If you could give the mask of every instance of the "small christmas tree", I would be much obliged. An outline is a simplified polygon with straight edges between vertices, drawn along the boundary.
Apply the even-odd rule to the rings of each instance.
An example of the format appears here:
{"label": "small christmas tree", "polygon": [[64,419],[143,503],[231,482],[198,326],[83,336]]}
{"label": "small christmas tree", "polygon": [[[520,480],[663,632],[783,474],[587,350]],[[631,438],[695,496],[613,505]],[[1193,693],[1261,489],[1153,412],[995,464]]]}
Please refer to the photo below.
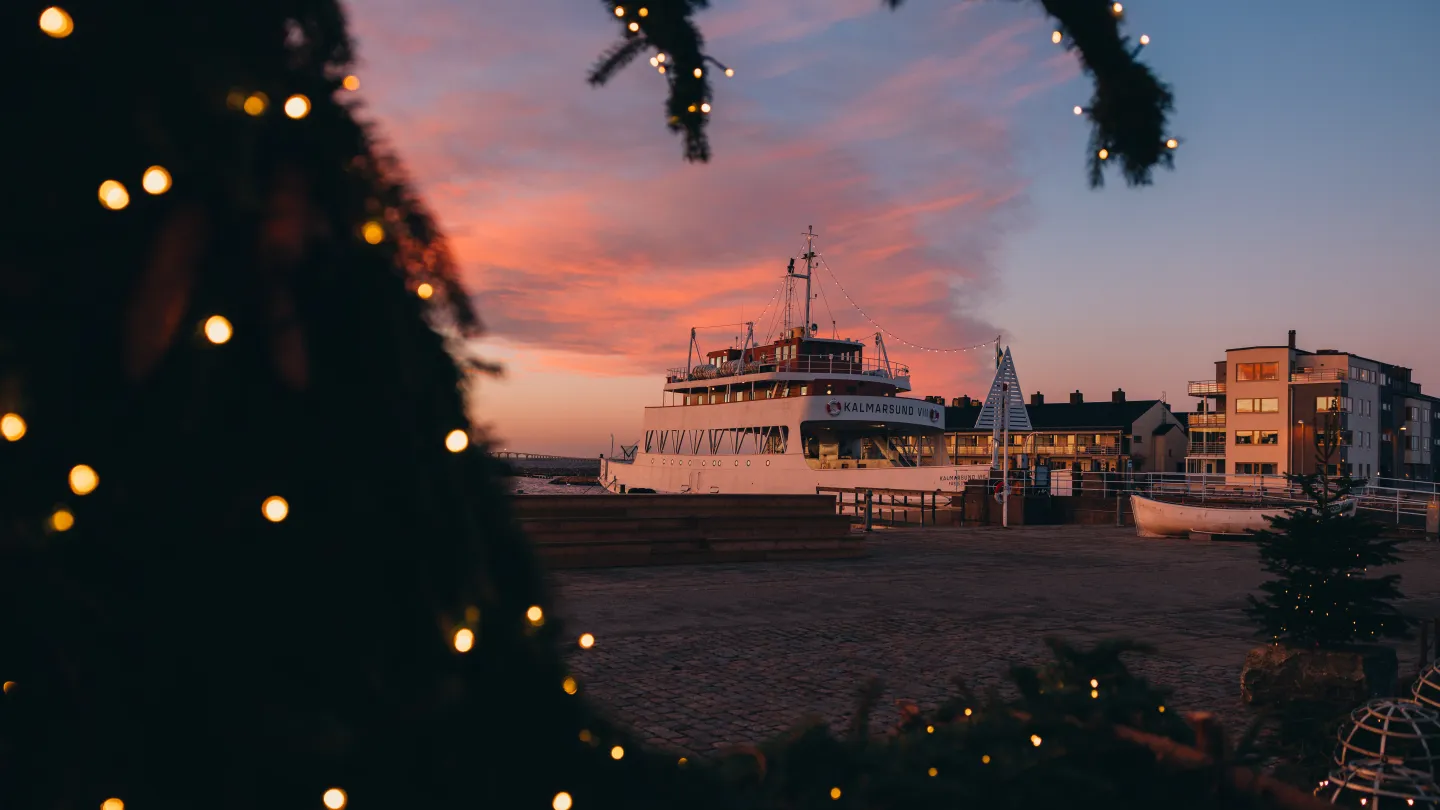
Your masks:
{"label": "small christmas tree", "polygon": [[1367,577],[1369,567],[1398,563],[1397,541],[1381,538],[1381,526],[1348,510],[1354,484],[1343,465],[1334,463],[1340,441],[1338,413],[1332,409],[1320,434],[1317,474],[1290,476],[1313,504],[1269,519],[1272,529],[1255,533],[1265,570],[1276,577],[1260,586],[1265,598],[1250,597],[1247,612],[1257,623],[1263,636],[1295,645],[1332,648],[1354,643],[1407,637],[1410,621],[1392,603],[1401,597],[1398,574]]}

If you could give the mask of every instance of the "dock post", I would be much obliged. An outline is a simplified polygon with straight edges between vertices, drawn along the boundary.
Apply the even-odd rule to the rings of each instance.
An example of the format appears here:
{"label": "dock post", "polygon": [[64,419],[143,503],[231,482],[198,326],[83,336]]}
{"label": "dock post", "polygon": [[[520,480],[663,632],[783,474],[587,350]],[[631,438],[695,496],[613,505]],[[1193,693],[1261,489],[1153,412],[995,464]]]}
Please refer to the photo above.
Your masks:
{"label": "dock post", "polygon": [[868,533],[872,531],[872,490],[865,489],[865,510],[864,531]]}

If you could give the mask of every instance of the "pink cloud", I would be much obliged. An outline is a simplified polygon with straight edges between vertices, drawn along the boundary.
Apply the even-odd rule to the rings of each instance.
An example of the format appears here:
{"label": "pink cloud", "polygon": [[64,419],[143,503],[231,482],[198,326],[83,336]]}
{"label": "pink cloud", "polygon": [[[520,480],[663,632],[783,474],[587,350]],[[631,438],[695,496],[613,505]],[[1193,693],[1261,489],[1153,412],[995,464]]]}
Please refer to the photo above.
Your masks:
{"label": "pink cloud", "polygon": [[[955,45],[953,53],[917,55],[859,80],[821,115],[783,117],[762,81],[721,85],[711,135],[717,155],[709,165],[683,164],[676,141],[661,127],[662,80],[641,63],[600,91],[583,85],[584,68],[612,34],[599,14],[567,19],[543,2],[495,21],[464,6],[436,1],[409,15],[359,3],[361,45],[373,72],[364,89],[385,130],[445,227],[489,330],[512,347],[544,355],[546,364],[608,369],[614,374],[655,374],[680,362],[691,326],[758,318],[810,223],[822,235],[818,246],[843,285],[871,316],[903,339],[928,346],[968,346],[999,331],[979,312],[980,296],[996,282],[989,257],[1024,199],[1024,185],[1011,161],[1005,97],[1015,87],[1033,83],[1035,20],[1009,24]],[[801,40],[826,27],[879,10],[877,0],[743,4],[700,20],[711,40]],[[974,367],[969,357],[910,352],[892,340],[889,349],[936,385],[952,387]],[[838,321],[840,333],[863,337],[874,331],[821,270],[825,299],[815,302],[816,322]],[[476,48],[456,31],[485,20]],[[730,342],[734,330],[701,335],[712,347]],[[528,44],[524,32],[541,25],[547,45]]]}

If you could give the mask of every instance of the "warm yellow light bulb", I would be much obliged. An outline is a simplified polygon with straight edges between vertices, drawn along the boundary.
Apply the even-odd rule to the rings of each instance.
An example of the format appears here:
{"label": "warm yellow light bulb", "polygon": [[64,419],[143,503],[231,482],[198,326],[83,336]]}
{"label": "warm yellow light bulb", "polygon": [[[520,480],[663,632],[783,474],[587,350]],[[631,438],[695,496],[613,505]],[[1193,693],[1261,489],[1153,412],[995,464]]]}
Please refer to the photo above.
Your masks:
{"label": "warm yellow light bulb", "polygon": [[570,794],[562,791],[556,794],[552,802],[552,806],[553,810],[570,810],[573,806],[573,801]]}
{"label": "warm yellow light bulb", "polygon": [[1150,42],[1150,36],[1142,34],[1139,39],[1140,45],[1148,45]]}
{"label": "warm yellow light bulb", "polygon": [[1083,114],[1083,109],[1081,106],[1077,105],[1073,107],[1073,113],[1078,116]]}
{"label": "warm yellow light bulb", "polygon": [[98,475],[93,468],[84,464],[78,464],[71,469],[69,475],[69,485],[74,493],[82,496],[94,491],[98,485],[99,481]]}
{"label": "warm yellow light bulb", "polygon": [[262,512],[266,519],[272,522],[280,522],[286,519],[289,510],[288,503],[284,498],[277,495],[266,498],[262,503]]}
{"label": "warm yellow light bulb", "polygon": [[125,805],[121,799],[112,797],[105,800],[101,806],[101,810],[124,810]]}
{"label": "warm yellow light bulb", "polygon": [[1098,688],[1098,680],[1093,678],[1089,681],[1091,688]]}
{"label": "warm yellow light bulb", "polygon": [[233,337],[233,328],[230,322],[223,316],[217,314],[209,317],[204,323],[203,330],[206,337],[210,342],[219,345],[227,342]]}
{"label": "warm yellow light bulb", "polygon": [[966,717],[972,716],[973,710],[967,707],[963,713]]}
{"label": "warm yellow light bulb", "polygon": [[619,760],[623,758],[624,754],[624,750],[622,746],[617,745],[611,748],[610,755],[613,760]]}
{"label": "warm yellow light bulb", "polygon": [[462,628],[454,634],[453,643],[456,650],[461,653],[465,653],[471,650],[474,644],[474,635],[473,631],[467,628]]}
{"label": "warm yellow light bulb", "polygon": [[930,767],[927,772],[929,776],[934,777],[938,775],[938,769],[934,767]]}
{"label": "warm yellow light bulb", "polygon": [[380,222],[372,220],[364,224],[362,228],[362,236],[365,241],[372,245],[378,245],[384,238],[384,229]]}
{"label": "warm yellow light bulb", "polygon": [[1166,708],[1162,705],[1158,706],[1158,710],[1160,713],[1164,713]]}
{"label": "warm yellow light bulb", "polygon": [[1053,43],[1058,44],[1063,40],[1063,36],[1062,31],[1056,30],[1052,32],[1051,39]]}
{"label": "warm yellow light bulb", "polygon": [[933,725],[927,725],[926,729],[926,733],[930,734],[934,734],[935,729]]}
{"label": "warm yellow light bulb", "polygon": [[423,300],[426,300],[432,297],[434,290],[433,286],[428,283],[422,283],[416,287],[416,295]]}
{"label": "warm yellow light bulb", "polygon": [[526,619],[533,625],[538,626],[543,623],[543,611],[539,605],[533,605],[526,610]]}
{"label": "warm yellow light bulb", "polygon": [[360,86],[360,80],[354,74],[345,76],[342,82],[342,86],[347,90],[352,91],[358,90]]}
{"label": "warm yellow light bulb", "polygon": [[618,17],[623,17],[625,13],[624,6],[617,6],[614,11],[615,15]]}
{"label": "warm yellow light bulb", "polygon": [[16,685],[14,681],[5,681],[3,684],[3,692],[6,694],[10,693]]}
{"label": "warm yellow light bulb", "polygon": [[0,434],[8,441],[17,441],[25,435],[27,431],[26,421],[19,415],[15,413],[7,413],[0,417]]}
{"label": "warm yellow light bulb", "polygon": [[632,32],[636,32],[639,30],[639,26],[638,22],[631,21],[628,25],[628,29]]}
{"label": "warm yellow light bulb", "polygon": [[1031,735],[1030,740],[1033,746],[1038,747],[1042,744],[1042,738],[1038,735]]}
{"label": "warm yellow light bulb", "polygon": [[707,102],[708,103],[702,103],[700,107],[702,113],[709,113],[712,109],[711,105]]}
{"label": "warm yellow light bulb", "polygon": [[649,61],[652,67],[658,67],[659,63],[657,58],[651,57]]}
{"label": "warm yellow light bulb", "polygon": [[244,111],[251,116],[259,116],[264,112],[268,105],[268,97],[263,93],[256,92],[245,99],[243,106]]}
{"label": "warm yellow light bulb", "polygon": [[588,649],[594,646],[595,638],[592,633],[584,633],[579,638],[578,643],[581,648]]}
{"label": "warm yellow light bulb", "polygon": [[453,453],[458,453],[463,451],[469,446],[469,438],[467,434],[464,430],[456,429],[449,432],[445,438],[445,445],[448,450]]}
{"label": "warm yellow light bulb", "polygon": [[1166,146],[1170,149],[1174,149],[1178,147],[1178,140],[1173,138],[1166,140]]}
{"label": "warm yellow light bulb", "polygon": [[1092,699],[1098,699],[1099,694],[1098,690],[1092,689],[1090,695]]}
{"label": "warm yellow light bulb", "polygon": [[147,169],[142,177],[142,186],[145,191],[153,195],[163,194],[170,189],[172,182],[171,176],[167,170],[161,166],[155,165]]}
{"label": "warm yellow light bulb", "polygon": [[325,806],[331,810],[343,810],[349,800],[346,793],[343,789],[337,788],[330,788],[324,792],[322,799]]}
{"label": "warm yellow light bulb", "polygon": [[697,106],[692,104],[687,109],[687,111],[693,113],[697,111]]}
{"label": "warm yellow light bulb", "polygon": [[724,72],[727,77],[732,77],[736,74],[733,68],[729,68],[727,67]]}
{"label": "warm yellow light bulb", "polygon": [[1124,9],[1123,4],[1119,2],[1115,2],[1112,6],[1112,12],[1116,15],[1122,14]]}
{"label": "warm yellow light bulb", "polygon": [[286,115],[293,119],[300,119],[305,117],[309,112],[311,108],[310,100],[305,96],[301,94],[296,94],[289,97],[284,104],[284,110]]}
{"label": "warm yellow light bulb", "polygon": [[62,507],[54,511],[50,517],[49,522],[52,529],[58,532],[63,532],[68,530],[73,527],[75,520],[74,516],[69,510]]}
{"label": "warm yellow light bulb", "polygon": [[693,70],[693,74],[695,78],[701,78],[703,75],[703,70],[698,67]]}
{"label": "warm yellow light bulb", "polygon": [[682,767],[688,764],[688,757],[679,757],[677,764]]}
{"label": "warm yellow light bulb", "polygon": [[988,764],[991,762],[991,758],[988,754],[982,756],[982,764]]}
{"label": "warm yellow light bulb", "polygon": [[663,52],[657,55],[657,59],[660,63],[664,63],[666,60],[666,56]]}
{"label": "warm yellow light bulb", "polygon": [[73,32],[73,21],[69,14],[59,7],[52,6],[44,10],[39,17],[39,25],[42,31],[54,38],[64,38]]}
{"label": "warm yellow light bulb", "polygon": [[841,797],[842,793],[841,789],[838,787],[831,787],[829,795],[833,800],[837,800]]}
{"label": "warm yellow light bulb", "polygon": [[129,195],[123,184],[113,180],[106,180],[100,185],[98,195],[101,205],[110,210],[119,210],[125,208],[129,202]]}
{"label": "warm yellow light bulb", "polygon": [[578,690],[578,682],[572,677],[567,676],[562,683],[562,690],[567,694],[574,695]]}
{"label": "warm yellow light bulb", "polygon": [[662,75],[666,73],[666,68],[662,65],[661,64],[658,68],[658,72]]}
{"label": "warm yellow light bulb", "polygon": [[640,17],[644,17],[648,16],[648,8],[643,7],[638,10],[638,14]]}
{"label": "warm yellow light bulb", "polygon": [[588,743],[592,741],[593,737],[592,733],[587,729],[581,729],[578,735],[580,741]]}
{"label": "warm yellow light bulb", "polygon": [[1102,149],[1098,151],[1098,156],[1101,161],[1108,159],[1109,153],[1107,149]]}

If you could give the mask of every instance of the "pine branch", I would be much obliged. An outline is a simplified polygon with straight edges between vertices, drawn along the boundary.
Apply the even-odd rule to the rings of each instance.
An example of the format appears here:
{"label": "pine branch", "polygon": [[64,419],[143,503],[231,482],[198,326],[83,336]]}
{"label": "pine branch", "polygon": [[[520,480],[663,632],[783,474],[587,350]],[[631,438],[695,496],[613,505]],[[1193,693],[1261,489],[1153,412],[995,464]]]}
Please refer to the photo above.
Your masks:
{"label": "pine branch", "polygon": [[[1155,167],[1173,168],[1173,143],[1167,133],[1168,117],[1173,108],[1173,92],[1137,59],[1138,52],[1119,31],[1119,20],[1110,0],[1037,0],[1065,37],[1066,47],[1077,49],[1083,69],[1095,83],[1088,110],[1092,126],[1089,142],[1088,177],[1091,187],[1103,186],[1105,165],[1117,161],[1128,186],[1150,185]],[[621,27],[628,40],[608,53],[591,73],[591,84],[602,84],[619,67],[631,61],[642,46],[632,46],[637,40],[653,46],[668,60],[659,66],[668,78],[667,125],[685,134],[685,158],[694,161],[708,161],[709,148],[705,133],[710,92],[706,63],[715,61],[703,54],[703,39],[690,17],[709,4],[704,0],[657,0],[642,3],[647,13],[641,18],[638,7],[602,0]],[[904,0],[880,0],[885,8],[896,10]]]}

